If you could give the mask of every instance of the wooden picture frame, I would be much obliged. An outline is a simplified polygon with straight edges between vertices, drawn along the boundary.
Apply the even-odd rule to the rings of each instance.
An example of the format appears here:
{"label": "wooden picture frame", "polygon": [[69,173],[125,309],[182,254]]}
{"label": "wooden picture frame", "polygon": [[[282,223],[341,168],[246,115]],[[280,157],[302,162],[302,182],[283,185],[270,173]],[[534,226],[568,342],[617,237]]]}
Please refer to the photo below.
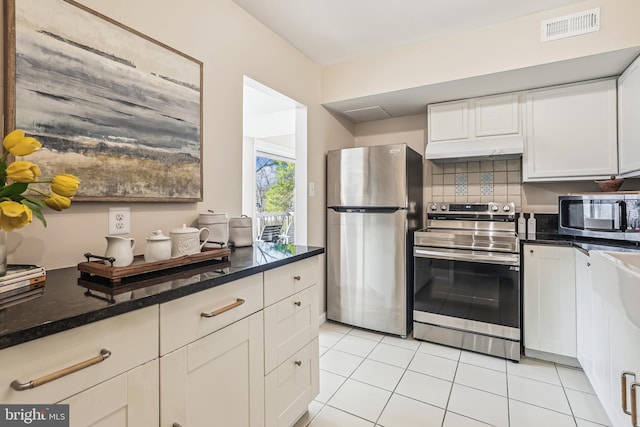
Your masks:
{"label": "wooden picture frame", "polygon": [[81,178],[80,190],[74,200],[144,202],[195,202],[203,200],[202,160],[202,101],[203,63],[197,60],[72,0],[4,0],[5,38],[5,134],[14,129],[21,129],[40,140],[44,148],[24,159],[36,163],[42,171],[42,177],[50,177],[55,173],[70,173]]}

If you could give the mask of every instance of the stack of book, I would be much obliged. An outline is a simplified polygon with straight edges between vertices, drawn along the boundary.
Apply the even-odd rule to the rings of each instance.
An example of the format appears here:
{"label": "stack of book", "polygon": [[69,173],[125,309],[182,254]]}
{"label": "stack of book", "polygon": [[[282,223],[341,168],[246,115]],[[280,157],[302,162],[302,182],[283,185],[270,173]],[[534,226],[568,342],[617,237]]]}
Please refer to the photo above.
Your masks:
{"label": "stack of book", "polygon": [[36,265],[11,264],[7,266],[7,272],[4,276],[0,277],[0,309],[8,307],[40,296],[45,292],[46,272],[44,268]]}

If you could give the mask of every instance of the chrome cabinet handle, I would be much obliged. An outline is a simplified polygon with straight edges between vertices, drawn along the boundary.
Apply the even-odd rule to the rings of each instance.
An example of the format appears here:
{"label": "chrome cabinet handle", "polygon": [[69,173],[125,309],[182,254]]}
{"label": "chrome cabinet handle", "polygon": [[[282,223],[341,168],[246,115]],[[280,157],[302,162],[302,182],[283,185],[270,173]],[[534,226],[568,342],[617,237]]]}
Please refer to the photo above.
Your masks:
{"label": "chrome cabinet handle", "polygon": [[631,397],[630,401],[631,409],[631,422],[633,427],[639,427],[637,423],[637,411],[636,406],[637,408],[636,388],[640,385],[640,383],[634,382],[630,385]]}
{"label": "chrome cabinet handle", "polygon": [[17,380],[12,381],[10,385],[15,391],[22,391],[34,388],[55,380],[86,368],[101,362],[105,360],[111,356],[111,351],[102,348],[99,355],[73,365],[55,372],[27,382],[22,383]]}
{"label": "chrome cabinet handle", "polygon": [[294,305],[300,307],[301,305],[301,301],[298,301],[294,302]]}
{"label": "chrome cabinet handle", "polygon": [[238,298],[237,298],[236,302],[233,303],[229,305],[214,311],[206,313],[204,312],[201,313],[201,317],[208,318],[214,317],[239,306],[243,304],[244,304],[245,300]]}
{"label": "chrome cabinet handle", "polygon": [[635,372],[626,371],[621,372],[621,397],[622,409],[625,414],[631,415],[631,412],[627,410],[627,376],[633,377],[632,383],[635,383],[636,377]]}
{"label": "chrome cabinet handle", "polygon": [[301,276],[299,275],[295,275],[297,276],[293,276],[293,279],[297,281],[300,281],[301,280]]}
{"label": "chrome cabinet handle", "polygon": [[294,364],[299,367],[302,365],[302,361],[295,361]]}
{"label": "chrome cabinet handle", "polygon": [[173,422],[172,427],[182,427],[182,425],[178,423],[174,423]]}

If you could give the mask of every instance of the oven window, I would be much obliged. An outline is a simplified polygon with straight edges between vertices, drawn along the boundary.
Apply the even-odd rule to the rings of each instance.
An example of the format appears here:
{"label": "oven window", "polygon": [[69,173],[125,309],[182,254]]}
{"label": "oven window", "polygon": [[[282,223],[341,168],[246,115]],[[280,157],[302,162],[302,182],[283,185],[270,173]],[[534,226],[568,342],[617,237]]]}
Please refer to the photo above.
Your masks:
{"label": "oven window", "polygon": [[519,272],[517,267],[473,262],[446,260],[416,257],[414,270],[415,280],[414,310],[505,326],[519,328],[520,316]]}

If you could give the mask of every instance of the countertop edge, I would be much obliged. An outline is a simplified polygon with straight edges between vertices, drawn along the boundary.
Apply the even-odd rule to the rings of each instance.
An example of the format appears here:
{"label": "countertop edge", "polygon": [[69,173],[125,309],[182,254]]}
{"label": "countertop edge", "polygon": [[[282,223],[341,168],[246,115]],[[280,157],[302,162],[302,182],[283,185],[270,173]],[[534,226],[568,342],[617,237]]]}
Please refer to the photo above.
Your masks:
{"label": "countertop edge", "polygon": [[288,258],[276,260],[267,264],[251,267],[219,277],[207,279],[178,289],[171,289],[161,293],[143,298],[117,304],[81,314],[41,324],[9,333],[0,335],[0,350],[61,332],[143,308],[163,303],[237,280],[322,254],[325,252],[324,248],[308,246],[308,251],[302,254],[292,255]]}

